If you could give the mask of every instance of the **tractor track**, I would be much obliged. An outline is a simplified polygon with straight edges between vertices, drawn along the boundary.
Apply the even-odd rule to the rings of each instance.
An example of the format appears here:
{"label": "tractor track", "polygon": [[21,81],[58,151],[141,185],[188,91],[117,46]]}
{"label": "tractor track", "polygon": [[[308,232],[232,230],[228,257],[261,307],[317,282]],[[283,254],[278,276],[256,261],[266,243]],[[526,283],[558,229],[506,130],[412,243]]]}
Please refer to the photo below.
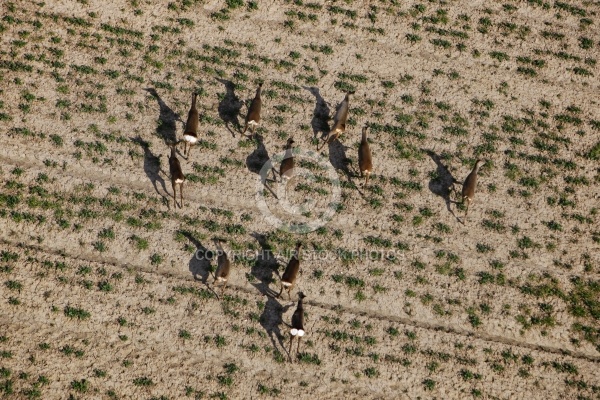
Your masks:
{"label": "tractor track", "polygon": [[[372,310],[340,305],[335,305],[307,299],[304,304],[339,313],[345,313],[393,323],[397,323],[426,330],[442,332],[472,339],[478,339],[483,341],[512,346],[558,355],[567,355],[578,359],[596,363],[600,362],[600,356],[588,354],[582,352],[565,350],[554,346],[540,345],[508,338],[501,336],[474,331],[451,325],[438,324],[421,320],[380,313]],[[90,257],[83,255],[77,255],[69,254],[62,250],[58,250],[45,246],[16,243],[0,237],[1,244],[38,251],[74,260],[108,264],[119,268],[126,269],[133,267],[142,272],[173,278],[185,280],[175,274],[164,272],[158,272],[141,265],[121,264],[117,259],[110,257]],[[263,295],[256,290],[233,284],[228,284],[228,288],[251,295]]]}

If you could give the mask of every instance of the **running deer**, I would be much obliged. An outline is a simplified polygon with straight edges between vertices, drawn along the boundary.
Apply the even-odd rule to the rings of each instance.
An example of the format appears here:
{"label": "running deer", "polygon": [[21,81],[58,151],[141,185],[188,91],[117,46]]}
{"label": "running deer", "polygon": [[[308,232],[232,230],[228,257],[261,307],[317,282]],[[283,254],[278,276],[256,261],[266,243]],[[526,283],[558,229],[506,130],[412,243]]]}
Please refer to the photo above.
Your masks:
{"label": "running deer", "polygon": [[230,268],[231,264],[227,254],[224,250],[221,244],[223,240],[219,239],[214,239],[215,244],[217,248],[217,269],[214,276],[213,286],[221,286],[221,296],[223,295],[228,279],[230,272]]}
{"label": "running deer", "polygon": [[288,353],[291,361],[291,354],[293,341],[295,337],[298,337],[298,343],[297,350],[296,354],[299,354],[299,349],[301,338],[305,335],[304,326],[304,319],[303,300],[306,296],[300,291],[297,308],[292,316],[291,324],[290,337],[290,344]]}
{"label": "running deer", "polygon": [[284,159],[281,161],[279,173],[281,182],[283,182],[283,178],[289,179],[293,176],[295,164],[293,153],[293,146],[294,142],[293,138],[289,138],[285,147],[285,152]]}
{"label": "running deer", "polygon": [[361,177],[365,175],[365,187],[367,186],[369,177],[373,170],[372,156],[371,153],[370,146],[367,139],[367,132],[368,126],[364,126],[362,132],[362,137],[358,152],[358,160]]}
{"label": "running deer", "polygon": [[288,293],[288,298],[292,299],[290,292],[294,286],[300,267],[299,255],[302,244],[299,241],[296,245],[295,253],[291,258],[281,278],[281,289],[277,297],[280,297],[285,287]]}
{"label": "running deer", "polygon": [[334,120],[334,124],[326,139],[324,141],[321,147],[321,149],[324,145],[329,144],[336,140],[341,134],[345,132],[348,117],[349,105],[349,95],[355,93],[350,91],[346,93],[344,100],[340,104],[335,115]]}
{"label": "running deer", "polygon": [[192,101],[187,120],[183,136],[184,142],[184,157],[189,158],[192,146],[198,141],[197,131],[198,129],[199,116],[198,111],[196,107],[196,103],[197,93],[194,92],[192,95]]}
{"label": "running deer", "polygon": [[169,158],[169,169],[171,177],[171,181],[172,185],[174,202],[174,208],[177,208],[176,195],[176,186],[179,185],[181,208],[183,208],[183,186],[185,179],[179,160],[176,155],[176,148],[180,141],[169,145],[171,152]]}
{"label": "running deer", "polygon": [[462,201],[463,205],[466,201],[465,221],[466,223],[469,206],[474,201],[474,197],[477,181],[477,176],[479,168],[484,164],[483,160],[478,159],[475,164],[471,172],[464,181],[462,189]]}
{"label": "running deer", "polygon": [[242,132],[244,135],[250,125],[252,134],[251,137],[254,138],[255,130],[260,121],[260,118],[262,103],[261,97],[262,83],[260,83],[257,89],[256,94],[250,105],[245,121],[244,131]]}

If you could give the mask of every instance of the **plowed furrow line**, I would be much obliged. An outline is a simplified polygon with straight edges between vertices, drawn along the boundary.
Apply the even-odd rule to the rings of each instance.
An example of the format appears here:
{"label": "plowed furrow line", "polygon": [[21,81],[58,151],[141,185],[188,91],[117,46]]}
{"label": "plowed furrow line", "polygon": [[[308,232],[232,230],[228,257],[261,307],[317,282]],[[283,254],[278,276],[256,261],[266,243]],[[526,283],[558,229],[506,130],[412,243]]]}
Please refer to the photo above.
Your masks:
{"label": "plowed furrow line", "polygon": [[[473,338],[488,342],[524,348],[559,355],[568,355],[576,358],[593,362],[600,362],[600,356],[593,355],[577,351],[568,351],[557,347],[537,344],[496,335],[491,335],[484,332],[475,331],[452,325],[448,325],[381,313],[371,310],[337,304],[324,303],[312,300],[305,300],[306,304],[326,310],[330,310],[339,313],[347,313],[388,322],[394,322],[405,325],[435,331],[439,331],[468,338]],[[44,246],[14,243],[8,240],[0,238],[0,243],[7,245],[35,250],[79,261],[104,263],[120,268],[127,269],[133,266],[119,263],[115,258],[109,261],[105,258],[88,257],[84,255],[73,255]],[[139,265],[134,267],[146,273],[164,276],[173,279],[185,279],[165,272],[161,272]],[[227,287],[232,290],[252,295],[262,295],[258,291],[230,283]]]}

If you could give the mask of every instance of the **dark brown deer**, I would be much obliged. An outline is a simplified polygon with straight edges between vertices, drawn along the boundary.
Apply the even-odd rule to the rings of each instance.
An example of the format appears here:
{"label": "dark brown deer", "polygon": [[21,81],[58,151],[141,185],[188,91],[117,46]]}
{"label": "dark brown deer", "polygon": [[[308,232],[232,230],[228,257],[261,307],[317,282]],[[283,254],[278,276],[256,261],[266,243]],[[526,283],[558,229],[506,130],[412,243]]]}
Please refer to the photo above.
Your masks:
{"label": "dark brown deer", "polygon": [[301,338],[305,335],[304,326],[304,319],[303,300],[306,296],[300,291],[297,308],[292,316],[291,322],[290,339],[290,344],[288,353],[291,361],[291,354],[293,341],[295,337],[298,337],[298,343],[296,355],[299,353],[299,349]]}
{"label": "dark brown deer", "polygon": [[177,208],[176,195],[176,186],[179,185],[181,208],[183,208],[183,186],[185,179],[179,160],[176,155],[176,148],[180,141],[169,145],[171,152],[169,158],[169,169],[171,177],[171,181],[172,185],[174,202],[174,208]]}
{"label": "dark brown deer", "polygon": [[194,92],[192,95],[192,101],[187,120],[183,136],[184,142],[184,157],[189,158],[192,146],[198,141],[198,137],[197,132],[198,128],[199,116],[196,106],[197,93]]}

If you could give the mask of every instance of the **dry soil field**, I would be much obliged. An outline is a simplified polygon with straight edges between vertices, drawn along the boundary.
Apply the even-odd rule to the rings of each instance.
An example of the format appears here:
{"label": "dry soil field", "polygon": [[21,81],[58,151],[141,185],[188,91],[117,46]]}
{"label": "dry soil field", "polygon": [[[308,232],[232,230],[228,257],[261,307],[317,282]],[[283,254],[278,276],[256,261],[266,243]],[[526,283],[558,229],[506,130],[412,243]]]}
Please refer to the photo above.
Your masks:
{"label": "dry soil field", "polygon": [[[0,3],[0,396],[7,399],[238,399],[277,398],[600,399],[600,67],[600,3],[596,1],[319,1],[86,0],[12,1]],[[193,90],[199,93],[200,139],[188,159],[178,156],[186,176],[184,208],[173,208],[166,141],[181,138]],[[273,181],[263,188],[258,171],[270,157],[279,154],[289,136],[296,140],[297,164],[307,173],[287,183],[289,205],[273,197],[287,188]],[[215,261],[195,257],[215,248],[212,238],[221,238],[234,263],[225,295],[217,298],[211,284]],[[291,300],[268,295],[279,290],[279,278],[297,241],[304,243],[300,275]],[[348,129],[339,139],[317,152],[317,144],[346,91],[351,91]],[[462,182],[478,157],[487,161],[480,171],[476,197],[466,222],[452,182]],[[368,123],[376,172],[366,188],[355,173],[361,128]],[[306,331],[299,353],[288,354],[290,318],[296,307],[297,289],[305,292]],[[239,133],[258,83],[263,81],[262,120],[253,141]],[[271,217],[303,222],[318,221],[325,209],[334,210],[329,222],[314,231],[297,235],[273,225]],[[300,204],[307,208],[291,216],[289,208]]]}

